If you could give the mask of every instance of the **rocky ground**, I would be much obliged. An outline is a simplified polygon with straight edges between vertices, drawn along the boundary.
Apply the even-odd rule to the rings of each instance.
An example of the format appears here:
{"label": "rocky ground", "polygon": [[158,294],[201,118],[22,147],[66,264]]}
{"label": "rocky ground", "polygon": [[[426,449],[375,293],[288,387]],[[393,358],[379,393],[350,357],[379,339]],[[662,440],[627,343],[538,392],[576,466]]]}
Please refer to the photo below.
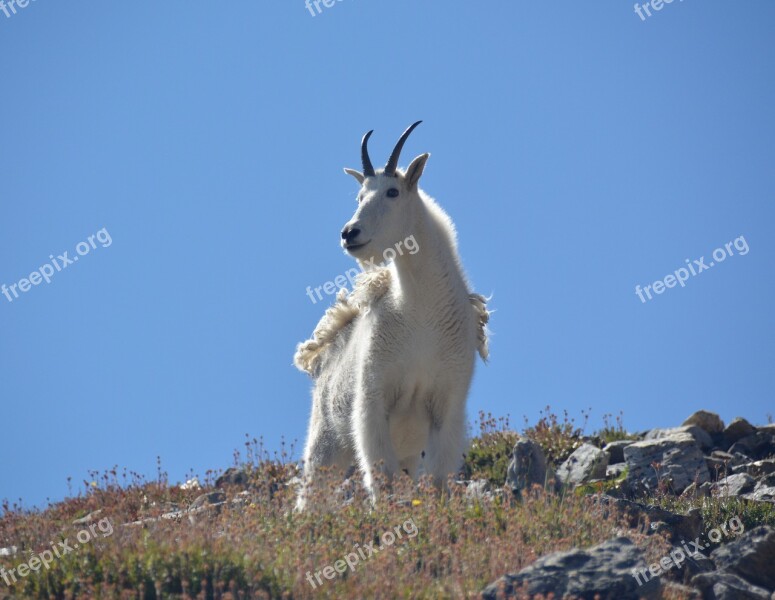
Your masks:
{"label": "rocky ground", "polygon": [[763,525],[746,531],[741,517],[732,515],[718,527],[707,528],[697,507],[683,514],[627,499],[669,495],[686,499],[728,497],[754,503],[775,503],[775,425],[756,427],[740,417],[725,425],[717,414],[699,410],[678,427],[654,430],[606,444],[592,438],[585,441],[555,470],[549,466],[540,445],[526,437],[517,440],[506,482],[517,496],[535,485],[578,490],[602,490],[599,501],[602,505],[623,510],[630,516],[632,526],[645,525],[649,533],[667,536],[674,548],[657,563],[647,564],[641,551],[624,535],[589,549],[546,555],[518,573],[508,574],[484,589],[483,598],[506,598],[521,586],[530,594],[574,595],[581,598],[621,600],[662,597],[666,589],[681,590],[686,597],[708,600],[775,600],[775,528]]}

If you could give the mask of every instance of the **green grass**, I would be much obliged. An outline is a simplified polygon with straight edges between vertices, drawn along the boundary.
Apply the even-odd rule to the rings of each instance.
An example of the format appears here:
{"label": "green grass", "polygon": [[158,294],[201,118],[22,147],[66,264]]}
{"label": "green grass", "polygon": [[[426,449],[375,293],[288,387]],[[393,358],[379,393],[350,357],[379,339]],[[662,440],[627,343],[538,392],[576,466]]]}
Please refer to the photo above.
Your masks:
{"label": "green grass", "polygon": [[618,490],[619,486],[626,480],[628,471],[626,467],[616,478],[580,485],[573,491],[576,495],[580,496],[603,493],[604,494],[610,494]]}
{"label": "green grass", "polygon": [[508,417],[496,419],[490,414],[479,413],[479,435],[472,440],[464,464],[463,474],[467,480],[486,479],[496,486],[502,486],[505,482],[513,448],[519,436],[516,432],[510,430]]}
{"label": "green grass", "polygon": [[623,414],[621,411],[615,418],[613,422],[611,420],[614,415],[608,414],[603,415],[604,427],[595,435],[606,444],[616,441],[633,439],[633,435],[627,432],[623,424]]}
{"label": "green grass", "polygon": [[706,530],[720,528],[722,524],[728,523],[730,519],[736,517],[740,519],[746,531],[760,525],[769,525],[775,527],[775,505],[763,502],[753,502],[735,497],[722,497],[700,498],[691,500],[667,495],[663,495],[650,499],[653,504],[670,511],[685,514],[691,509],[700,508]]}
{"label": "green grass", "polygon": [[582,439],[589,417],[589,411],[582,411],[583,423],[581,427],[576,426],[575,419],[569,416],[568,412],[564,410],[561,420],[552,410],[549,405],[540,412],[539,422],[531,426],[525,417],[525,426],[524,435],[536,442],[542,447],[548,462],[555,466],[566,460],[582,443]]}

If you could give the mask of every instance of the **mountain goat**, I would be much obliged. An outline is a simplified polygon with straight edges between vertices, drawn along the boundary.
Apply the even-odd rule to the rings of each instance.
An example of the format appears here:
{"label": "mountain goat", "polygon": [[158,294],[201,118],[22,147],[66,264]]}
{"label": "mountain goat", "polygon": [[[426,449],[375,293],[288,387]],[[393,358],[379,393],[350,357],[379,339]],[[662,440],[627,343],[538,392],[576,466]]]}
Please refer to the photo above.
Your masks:
{"label": "mountain goat", "polygon": [[[308,488],[318,467],[333,466],[346,470],[357,464],[373,502],[378,494],[372,469],[379,469],[389,478],[401,469],[415,479],[421,465],[439,487],[460,466],[465,444],[466,401],[477,351],[485,361],[488,354],[486,324],[489,318],[485,298],[471,292],[461,265],[452,221],[435,201],[417,187],[430,154],[423,154],[414,159],[404,173],[397,168],[400,152],[419,121],[403,132],[384,169],[374,170],[368,152],[369,131],[361,142],[362,171],[344,169],[361,184],[356,212],[341,232],[341,245],[364,269],[349,295],[344,288],[316,328],[311,339],[298,345],[294,364],[314,378],[312,410],[304,456],[304,473],[296,510],[305,510]],[[412,236],[420,250],[411,254],[392,251],[392,263],[374,267],[374,257],[388,257],[388,252]]]}

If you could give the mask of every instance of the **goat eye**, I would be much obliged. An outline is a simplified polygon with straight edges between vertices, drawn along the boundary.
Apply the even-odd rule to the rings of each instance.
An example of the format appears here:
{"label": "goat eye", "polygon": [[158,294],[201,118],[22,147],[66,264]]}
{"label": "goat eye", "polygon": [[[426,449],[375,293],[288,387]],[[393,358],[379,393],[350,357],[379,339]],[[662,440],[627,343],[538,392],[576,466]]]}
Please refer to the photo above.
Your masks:
{"label": "goat eye", "polygon": [[395,198],[399,196],[399,190],[395,188],[389,188],[387,192],[387,196],[391,198]]}

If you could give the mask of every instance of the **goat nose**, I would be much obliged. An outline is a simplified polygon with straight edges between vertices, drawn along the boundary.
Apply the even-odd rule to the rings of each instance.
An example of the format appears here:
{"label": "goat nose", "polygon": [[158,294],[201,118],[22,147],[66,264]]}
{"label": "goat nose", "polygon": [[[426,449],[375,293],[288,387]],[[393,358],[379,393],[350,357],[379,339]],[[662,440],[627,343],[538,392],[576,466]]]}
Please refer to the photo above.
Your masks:
{"label": "goat nose", "polygon": [[342,230],[341,235],[342,239],[348,243],[352,241],[357,238],[360,233],[360,229],[356,228],[352,228],[351,226],[347,226]]}

